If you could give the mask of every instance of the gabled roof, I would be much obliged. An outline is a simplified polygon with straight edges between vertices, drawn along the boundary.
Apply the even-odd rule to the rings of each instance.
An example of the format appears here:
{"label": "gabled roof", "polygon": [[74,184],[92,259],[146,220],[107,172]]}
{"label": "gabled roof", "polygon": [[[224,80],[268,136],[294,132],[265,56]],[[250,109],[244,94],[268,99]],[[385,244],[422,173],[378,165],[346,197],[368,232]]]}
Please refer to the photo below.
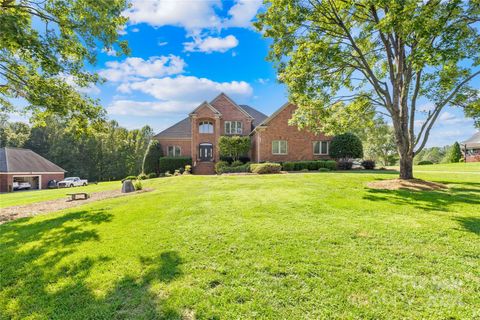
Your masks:
{"label": "gabled roof", "polygon": [[199,109],[205,106],[209,108],[215,114],[220,116],[221,114],[221,112],[220,112],[209,103],[206,101],[205,101],[202,103],[189,114],[192,115],[196,113]]}
{"label": "gabled roof", "polygon": [[477,131],[473,136],[466,140],[461,143],[462,145],[466,145],[466,147],[480,147],[480,131]]}
{"label": "gabled roof", "polygon": [[256,128],[260,127],[267,126],[269,122],[273,119],[279,114],[286,108],[292,104],[289,102],[287,102],[278,109],[271,115],[263,120],[262,122],[258,124],[252,132],[252,135]]}
{"label": "gabled roof", "polygon": [[230,103],[231,103],[240,111],[246,116],[252,118],[253,118],[250,114],[243,109],[229,97],[224,93],[222,91],[218,96],[213,99],[210,103],[213,104],[215,100],[216,100],[222,97],[226,98]]}
{"label": "gabled roof", "polygon": [[155,138],[191,138],[191,121],[189,117],[186,118],[178,122],[172,126],[162,131],[155,136]]}
{"label": "gabled roof", "polygon": [[65,170],[31,150],[27,149],[16,148],[8,147],[0,148],[0,172],[28,172],[26,173],[35,172],[66,172]]}
{"label": "gabled roof", "polygon": [[265,120],[268,116],[257,110],[247,105],[239,105],[242,109],[246,111],[253,119],[253,122],[252,120],[253,127],[255,127]]}

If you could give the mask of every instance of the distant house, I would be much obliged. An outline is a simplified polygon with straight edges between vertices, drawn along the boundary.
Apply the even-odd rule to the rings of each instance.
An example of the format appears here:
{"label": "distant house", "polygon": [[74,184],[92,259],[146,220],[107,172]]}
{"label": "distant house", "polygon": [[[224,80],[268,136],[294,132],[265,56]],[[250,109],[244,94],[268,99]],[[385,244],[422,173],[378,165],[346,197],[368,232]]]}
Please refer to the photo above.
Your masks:
{"label": "distant house", "polygon": [[165,155],[174,157],[181,156],[192,157],[194,174],[214,174],[214,165],[220,158],[218,143],[220,136],[229,136],[238,135],[251,137],[251,149],[248,155],[253,162],[274,161],[278,162],[329,158],[329,145],[331,138],[322,134],[314,134],[288,124],[296,108],[295,104],[287,103],[269,117],[261,112],[247,105],[239,105],[223,93],[222,93],[210,102],[204,101],[184,119],[154,136],[159,141]]}
{"label": "distant house", "polygon": [[462,148],[462,151],[465,157],[465,161],[468,162],[480,162],[480,131],[478,131],[471,137],[465,141],[464,140],[461,144]]}
{"label": "distant house", "polygon": [[32,189],[45,189],[50,180],[62,180],[66,171],[33,151],[28,149],[6,147],[4,148],[0,148],[0,192],[7,192],[13,190],[13,182],[26,182],[30,183]]}

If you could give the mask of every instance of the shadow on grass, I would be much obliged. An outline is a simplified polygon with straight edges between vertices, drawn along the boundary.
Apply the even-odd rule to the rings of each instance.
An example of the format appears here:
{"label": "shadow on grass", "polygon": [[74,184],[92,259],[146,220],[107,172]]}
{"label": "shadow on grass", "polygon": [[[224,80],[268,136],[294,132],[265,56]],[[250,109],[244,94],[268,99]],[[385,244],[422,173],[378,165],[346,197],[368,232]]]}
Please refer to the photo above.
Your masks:
{"label": "shadow on grass", "polygon": [[[448,212],[451,205],[462,203],[473,205],[480,205],[480,183],[462,182],[455,182],[448,190],[430,191],[414,191],[401,189],[397,190],[367,189],[367,193],[363,198],[370,201],[384,201],[400,205],[409,205],[421,210],[431,211],[431,210]],[[452,184],[452,181],[434,181],[445,184]],[[375,179],[379,180],[383,179]]]}
{"label": "shadow on grass", "polygon": [[0,314],[6,318],[23,318],[33,315],[40,318],[53,319],[85,319],[89,318],[102,319],[124,319],[139,318],[146,319],[169,318],[181,318],[180,313],[169,307],[166,300],[152,294],[150,288],[153,283],[163,282],[168,283],[174,280],[182,274],[180,270],[181,260],[177,252],[168,250],[153,258],[140,257],[142,276],[125,275],[117,280],[110,289],[105,288],[101,296],[96,290],[102,291],[102,283],[93,282],[88,278],[94,274],[97,280],[99,275],[97,268],[114,270],[118,263],[113,256],[89,254],[79,250],[79,246],[84,243],[101,241],[100,236],[97,229],[99,225],[112,222],[112,215],[102,210],[92,211],[76,211],[52,218],[35,222],[30,218],[13,221],[0,226]]}
{"label": "shadow on grass", "polygon": [[454,219],[460,223],[464,230],[474,233],[480,236],[480,218],[476,217],[459,217]]}

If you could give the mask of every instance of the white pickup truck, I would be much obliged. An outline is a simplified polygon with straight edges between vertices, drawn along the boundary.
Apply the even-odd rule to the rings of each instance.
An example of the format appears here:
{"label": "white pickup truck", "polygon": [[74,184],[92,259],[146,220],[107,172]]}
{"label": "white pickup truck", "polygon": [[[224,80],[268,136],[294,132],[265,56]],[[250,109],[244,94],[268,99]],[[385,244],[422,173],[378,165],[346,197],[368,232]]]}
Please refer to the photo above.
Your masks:
{"label": "white pickup truck", "polygon": [[31,184],[28,182],[13,182],[13,190],[22,190],[29,189],[31,188]]}
{"label": "white pickup truck", "polygon": [[85,179],[81,179],[78,177],[68,177],[63,180],[58,182],[57,185],[59,187],[69,187],[84,186],[88,185],[88,181]]}

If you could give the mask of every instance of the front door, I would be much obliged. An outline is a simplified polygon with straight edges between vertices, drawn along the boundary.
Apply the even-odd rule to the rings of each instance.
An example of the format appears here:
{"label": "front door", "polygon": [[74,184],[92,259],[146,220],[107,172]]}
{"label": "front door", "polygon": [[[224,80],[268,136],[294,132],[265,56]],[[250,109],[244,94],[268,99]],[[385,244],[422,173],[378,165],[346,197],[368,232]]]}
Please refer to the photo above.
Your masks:
{"label": "front door", "polygon": [[199,145],[199,157],[200,161],[212,161],[213,159],[213,145],[211,144],[204,143]]}

